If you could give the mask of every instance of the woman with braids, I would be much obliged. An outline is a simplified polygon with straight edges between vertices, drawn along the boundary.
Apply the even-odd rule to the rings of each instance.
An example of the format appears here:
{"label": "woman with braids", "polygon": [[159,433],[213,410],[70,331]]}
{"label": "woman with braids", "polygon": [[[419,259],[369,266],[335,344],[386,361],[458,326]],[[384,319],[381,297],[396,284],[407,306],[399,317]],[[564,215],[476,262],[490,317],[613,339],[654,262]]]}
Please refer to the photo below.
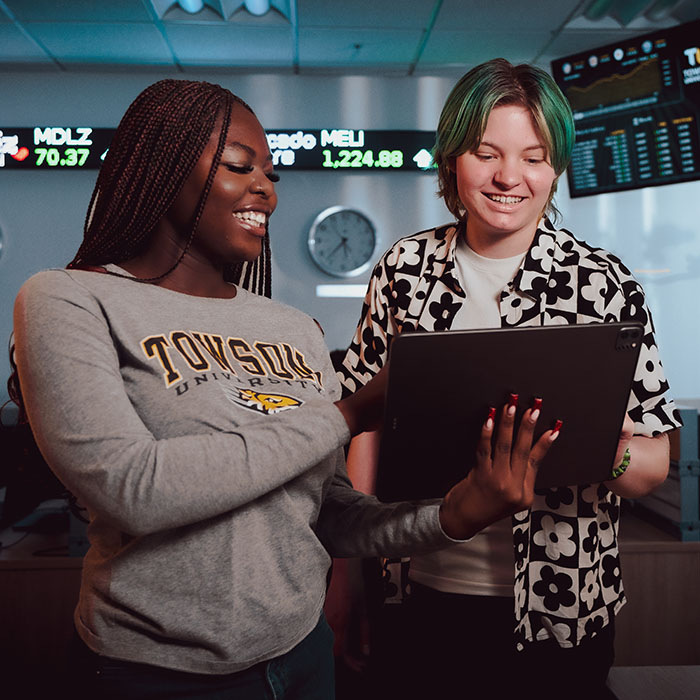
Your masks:
{"label": "woman with braids", "polygon": [[74,618],[78,637],[72,658],[91,698],[333,698],[332,636],[322,614],[330,558],[432,550],[469,537],[489,523],[530,503],[533,473],[555,436],[548,430],[532,445],[538,411],[530,411],[515,435],[513,412],[505,408],[484,420],[478,466],[441,501],[384,505],[351,489],[345,470],[343,445],[355,434],[377,427],[383,404],[384,374],[344,401],[319,329],[307,315],[271,300],[268,220],[276,206],[275,176],[264,132],[250,108],[224,88],[203,82],[163,80],[143,90],[123,117],[98,178],[86,220],[84,240],[69,268],[44,271],[27,280],[15,302],[16,374],[12,379],[12,395],[23,405],[41,451],[58,477],[88,510],[90,547],[85,557],[80,597]]}
{"label": "woman with braids", "polygon": [[[382,369],[395,335],[412,331],[597,323],[636,320],[645,325],[642,350],[614,463],[605,482],[537,491],[531,508],[492,524],[466,543],[413,556],[400,568],[407,573],[405,610],[405,673],[415,697],[455,697],[467,678],[473,697],[606,698],[606,678],[614,656],[614,619],[625,601],[617,544],[620,497],[638,498],[665,480],[669,462],[667,433],[680,425],[661,366],[643,290],[620,260],[605,250],[592,247],[549,221],[558,179],[567,166],[574,142],[574,122],[569,104],[550,76],[537,67],[496,59],[476,66],[459,80],[447,98],[439,119],[434,152],[440,193],[456,222],[401,238],[381,259],[372,275],[360,322],[342,366],[344,389],[355,392]],[[354,464],[352,454],[369,439],[363,435],[353,442],[347,463],[354,484],[372,483],[371,459]],[[587,371],[571,363],[570,372]]]}

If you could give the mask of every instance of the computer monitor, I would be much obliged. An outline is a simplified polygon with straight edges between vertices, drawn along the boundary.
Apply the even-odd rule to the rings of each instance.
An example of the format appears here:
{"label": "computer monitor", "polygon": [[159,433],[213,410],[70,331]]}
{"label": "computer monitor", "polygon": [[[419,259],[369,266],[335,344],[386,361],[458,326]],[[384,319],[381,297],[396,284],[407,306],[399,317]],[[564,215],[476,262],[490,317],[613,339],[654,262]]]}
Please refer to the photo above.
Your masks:
{"label": "computer monitor", "polygon": [[576,129],[576,142],[567,174],[571,198],[700,179],[700,20],[599,47],[552,61],[552,75],[572,106]]}

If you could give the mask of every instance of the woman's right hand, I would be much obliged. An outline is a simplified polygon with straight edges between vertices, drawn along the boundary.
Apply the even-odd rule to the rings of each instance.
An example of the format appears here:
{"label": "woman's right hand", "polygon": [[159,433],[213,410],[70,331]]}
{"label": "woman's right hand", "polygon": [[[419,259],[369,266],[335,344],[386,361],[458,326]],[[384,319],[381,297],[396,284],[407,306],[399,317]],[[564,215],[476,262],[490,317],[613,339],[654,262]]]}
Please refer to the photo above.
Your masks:
{"label": "woman's right hand", "polygon": [[[539,407],[529,409],[524,413],[514,442],[513,438],[516,409],[514,405],[506,405],[501,410],[497,431],[495,423],[495,413],[493,409],[483,426],[477,450],[476,463],[465,478],[454,486],[445,497],[440,509],[440,523],[445,533],[454,539],[467,539],[491,523],[529,507],[533,501],[535,480],[540,463],[558,435],[558,428],[544,432],[533,445],[534,432],[540,413]],[[495,441],[491,440],[495,429],[496,433]]]}

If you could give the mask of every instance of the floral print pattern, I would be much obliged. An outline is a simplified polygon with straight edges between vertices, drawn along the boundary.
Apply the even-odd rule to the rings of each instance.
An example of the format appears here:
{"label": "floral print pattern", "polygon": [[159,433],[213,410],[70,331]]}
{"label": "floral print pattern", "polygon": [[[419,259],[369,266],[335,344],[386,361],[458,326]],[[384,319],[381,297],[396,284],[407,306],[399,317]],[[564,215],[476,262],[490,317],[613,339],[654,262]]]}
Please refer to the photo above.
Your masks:
{"label": "floral print pattern", "polygon": [[564,521],[555,521],[551,516],[547,515],[541,521],[542,529],[534,533],[533,540],[534,544],[540,546],[544,546],[546,555],[550,561],[556,561],[562,556],[572,556],[576,551],[576,544],[573,540],[574,528],[568,523]]}
{"label": "floral print pattern", "polygon": [[[617,544],[620,501],[603,483],[538,491],[532,508],[513,516],[515,575],[516,641],[519,647],[536,640],[554,638],[562,647],[571,647],[600,631],[625,602]],[[652,436],[682,425],[673,401],[665,397],[668,387],[655,343],[653,325],[641,287],[621,261],[605,250],[594,248],[543,218],[530,248],[513,280],[502,291],[500,301],[501,327],[510,327],[637,320],[645,326],[643,345],[627,411],[636,424],[636,433]],[[448,330],[459,308],[468,301],[455,272],[454,252],[464,224],[451,224],[402,238],[384,255],[373,272],[355,336],[347,352],[340,375],[346,393],[354,392],[383,367],[393,338],[400,332]]]}
{"label": "floral print pattern", "polygon": [[571,576],[565,573],[558,573],[552,566],[546,565],[541,567],[539,574],[539,578],[532,587],[534,595],[540,597],[540,603],[547,611],[558,612],[561,607],[572,607],[576,601],[576,596],[572,590],[574,581]]}

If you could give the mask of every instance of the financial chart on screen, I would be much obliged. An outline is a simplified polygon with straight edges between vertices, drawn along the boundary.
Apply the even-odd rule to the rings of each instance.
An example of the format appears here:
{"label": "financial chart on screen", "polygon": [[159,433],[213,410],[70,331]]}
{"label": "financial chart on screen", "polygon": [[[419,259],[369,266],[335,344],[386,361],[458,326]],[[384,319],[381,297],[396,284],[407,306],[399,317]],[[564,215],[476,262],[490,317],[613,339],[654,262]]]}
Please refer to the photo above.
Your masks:
{"label": "financial chart on screen", "polygon": [[576,130],[576,141],[567,175],[571,197],[575,197],[700,179],[700,20],[558,59],[552,62],[552,75],[572,106]]}

